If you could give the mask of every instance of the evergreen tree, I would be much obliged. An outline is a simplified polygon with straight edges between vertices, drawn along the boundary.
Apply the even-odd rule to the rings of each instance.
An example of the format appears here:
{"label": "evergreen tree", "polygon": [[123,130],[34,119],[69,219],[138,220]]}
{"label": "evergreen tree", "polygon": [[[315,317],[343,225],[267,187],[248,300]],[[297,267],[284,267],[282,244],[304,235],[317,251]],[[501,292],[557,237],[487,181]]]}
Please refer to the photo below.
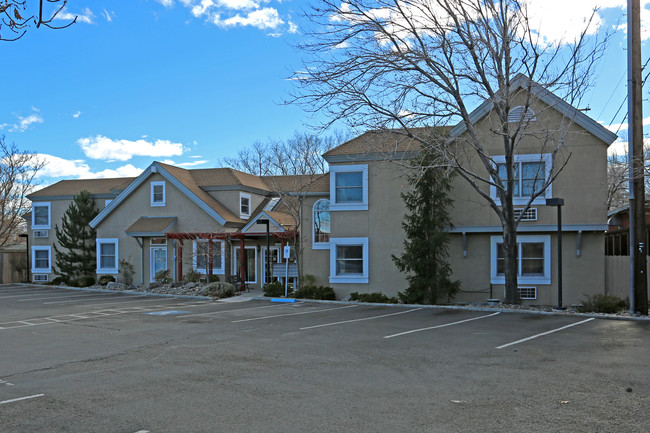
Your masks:
{"label": "evergreen tree", "polygon": [[65,212],[61,222],[61,229],[56,224],[55,229],[58,245],[54,244],[56,266],[54,272],[66,280],[76,279],[82,276],[94,275],[96,267],[96,230],[88,225],[99,212],[88,191],[84,190],[74,197],[73,201]]}
{"label": "evergreen tree", "polygon": [[417,172],[409,176],[410,191],[400,194],[408,211],[401,225],[405,231],[404,250],[400,257],[391,256],[400,272],[407,273],[408,289],[398,294],[403,303],[423,304],[436,304],[443,299],[448,300],[459,290],[460,282],[450,280],[451,269],[447,261],[449,237],[444,228],[452,226],[447,208],[454,202],[448,195],[451,188],[449,171],[437,161],[435,156],[424,153],[421,157],[412,163]]}

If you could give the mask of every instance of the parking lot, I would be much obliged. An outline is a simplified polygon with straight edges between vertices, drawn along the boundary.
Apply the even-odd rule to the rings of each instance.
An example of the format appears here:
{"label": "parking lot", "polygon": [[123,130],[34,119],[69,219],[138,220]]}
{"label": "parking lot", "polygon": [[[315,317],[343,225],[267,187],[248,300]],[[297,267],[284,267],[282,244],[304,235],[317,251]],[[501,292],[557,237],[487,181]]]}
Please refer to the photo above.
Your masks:
{"label": "parking lot", "polygon": [[252,301],[232,302],[87,291],[24,285],[1,285],[0,290],[0,432],[392,432],[645,432],[650,430],[650,322],[597,319],[584,317],[330,303]]}

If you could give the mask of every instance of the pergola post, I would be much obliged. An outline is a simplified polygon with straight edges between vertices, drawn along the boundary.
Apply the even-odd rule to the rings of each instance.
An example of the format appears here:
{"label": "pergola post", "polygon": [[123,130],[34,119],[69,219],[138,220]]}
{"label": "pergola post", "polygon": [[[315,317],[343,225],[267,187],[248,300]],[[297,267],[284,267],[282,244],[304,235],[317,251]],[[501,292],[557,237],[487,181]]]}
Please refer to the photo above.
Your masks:
{"label": "pergola post", "polygon": [[206,277],[209,283],[209,276],[212,275],[213,269],[213,252],[212,254],[213,246],[213,242],[212,238],[209,238],[208,243],[208,262],[207,277]]}
{"label": "pergola post", "polygon": [[182,259],[183,243],[183,239],[178,239],[177,246],[177,275],[178,281],[182,281],[183,277],[182,270]]}
{"label": "pergola post", "polygon": [[243,236],[240,239],[240,291],[244,291],[245,289],[245,240]]}

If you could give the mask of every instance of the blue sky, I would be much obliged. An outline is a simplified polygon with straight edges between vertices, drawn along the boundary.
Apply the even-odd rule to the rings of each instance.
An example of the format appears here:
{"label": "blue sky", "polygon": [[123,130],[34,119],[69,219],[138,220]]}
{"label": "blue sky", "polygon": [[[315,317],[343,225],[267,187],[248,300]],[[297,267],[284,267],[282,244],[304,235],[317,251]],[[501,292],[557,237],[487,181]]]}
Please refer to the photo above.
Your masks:
{"label": "blue sky", "polygon": [[[239,149],[266,138],[288,138],[295,131],[307,131],[313,119],[299,107],[281,104],[293,86],[287,77],[301,66],[301,54],[291,45],[300,40],[307,0],[124,0],[118,1],[70,0],[61,18],[77,14],[78,22],[65,30],[31,29],[20,41],[0,43],[3,62],[3,90],[0,102],[0,133],[20,148],[38,153],[48,162],[42,173],[43,185],[63,179],[125,176],[135,176],[155,159],[187,167],[206,168],[218,166],[223,157],[235,155]],[[590,106],[589,115],[606,125],[622,123],[626,105],[615,115],[626,94],[625,31],[618,26],[625,23],[624,0],[602,0],[599,14],[600,30],[616,31],[606,56],[598,65],[594,88],[583,101],[583,108]],[[541,0],[538,15],[546,36],[553,38],[571,31],[572,22],[580,23],[580,15],[598,2],[587,0]],[[650,21],[650,1],[643,11],[644,20]],[[568,21],[558,18],[558,10],[575,20]],[[625,134],[625,125],[613,129]],[[645,117],[650,117],[650,107],[645,106]],[[644,39],[650,38],[650,31],[644,31]]]}

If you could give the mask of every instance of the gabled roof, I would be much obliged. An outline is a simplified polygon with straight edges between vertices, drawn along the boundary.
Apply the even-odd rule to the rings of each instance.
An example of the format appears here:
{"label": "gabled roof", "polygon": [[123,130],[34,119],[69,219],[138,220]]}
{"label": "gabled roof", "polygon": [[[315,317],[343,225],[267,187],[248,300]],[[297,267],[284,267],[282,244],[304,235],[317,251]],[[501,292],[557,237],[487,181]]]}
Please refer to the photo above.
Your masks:
{"label": "gabled roof", "polygon": [[[328,162],[350,162],[360,160],[354,155],[362,155],[364,160],[384,159],[387,154],[393,155],[400,154],[405,157],[414,157],[421,149],[419,142],[408,136],[403,128],[394,130],[386,130],[368,131],[326,152],[323,156]],[[520,73],[511,80],[511,91],[519,89],[528,90],[529,85],[531,94],[580,126],[608,145],[614,142],[617,136],[599,123],[540,85]],[[470,121],[473,125],[491,112],[494,105],[492,100],[486,100],[469,114]],[[467,131],[467,126],[463,121],[452,127],[441,127],[452,140]],[[435,127],[424,127],[420,128],[410,128],[409,132],[414,135],[435,132]]]}
{"label": "gabled roof", "polygon": [[[519,73],[511,81],[510,90],[511,92],[518,89],[529,90],[531,94],[583,128],[604,142],[608,145],[612,143],[616,140],[617,136],[596,121],[554,94],[538,83]],[[486,100],[469,114],[471,124],[474,124],[492,111],[494,104],[492,100]],[[452,139],[461,135],[467,130],[467,125],[463,122],[461,122],[450,130],[449,134]]]}
{"label": "gabled roof", "polygon": [[128,178],[114,178],[92,179],[63,180],[28,195],[28,199],[43,199],[47,197],[63,196],[70,197],[77,195],[84,189],[88,191],[92,195],[101,195],[106,194],[115,195],[117,190],[123,189],[122,185],[127,185],[137,178],[130,177]]}
{"label": "gabled roof", "polygon": [[251,219],[241,231],[243,233],[263,233],[267,230],[256,222],[261,219],[268,219],[270,223],[269,228],[269,232],[272,233],[284,232],[295,227],[295,222],[292,216],[286,213],[274,211],[262,211]]}
{"label": "gabled roof", "polygon": [[299,192],[302,193],[318,193],[329,192],[329,173],[325,174],[305,175],[262,176],[261,177],[271,190],[276,192],[285,193]]}
{"label": "gabled roof", "polygon": [[184,194],[211,217],[221,225],[231,224],[238,225],[242,225],[246,223],[235,215],[224,206],[203,190],[197,185],[190,171],[180,168],[158,162],[153,162],[145,171],[132,182],[105,208],[89,223],[92,228],[96,227],[134,191],[141,185],[154,173],[158,173]]}

